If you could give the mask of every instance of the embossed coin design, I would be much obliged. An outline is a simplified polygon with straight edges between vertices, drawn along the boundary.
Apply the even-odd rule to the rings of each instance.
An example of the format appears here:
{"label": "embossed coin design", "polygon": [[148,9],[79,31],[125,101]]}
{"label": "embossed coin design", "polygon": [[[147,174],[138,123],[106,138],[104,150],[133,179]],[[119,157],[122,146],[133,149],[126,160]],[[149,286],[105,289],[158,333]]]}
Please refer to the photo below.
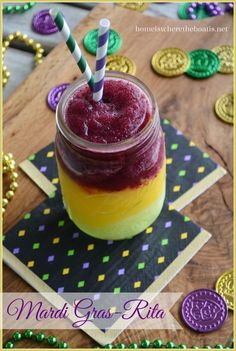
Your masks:
{"label": "embossed coin design", "polygon": [[190,62],[188,54],[184,51],[180,49],[176,48],[165,48],[167,49],[162,49],[158,51],[153,55],[151,63],[154,70],[158,73],[164,76],[170,77],[177,76],[182,74],[188,69]]}
{"label": "embossed coin design", "polygon": [[58,29],[52,18],[49,13],[49,11],[50,10],[46,9],[35,14],[33,18],[33,27],[36,32],[42,34],[52,34],[59,31],[58,30]]}
{"label": "embossed coin design", "polygon": [[109,70],[113,70],[131,74],[131,75],[135,75],[136,71],[136,66],[133,60],[132,60],[125,56],[121,55],[112,55],[107,57],[106,69]]}
{"label": "embossed coin design", "polygon": [[234,310],[234,283],[233,270],[230,270],[221,275],[218,279],[216,283],[216,290],[225,300],[229,309]]}
{"label": "embossed coin design", "polygon": [[57,104],[58,104],[61,97],[63,93],[69,85],[68,83],[64,83],[62,84],[57,86],[51,89],[49,93],[47,98],[48,104],[53,111],[56,111]]}
{"label": "embossed coin design", "polygon": [[132,10],[138,11],[142,12],[146,10],[148,6],[148,3],[140,2],[136,2],[132,3],[118,3],[119,6]]}
{"label": "embossed coin design", "polygon": [[229,74],[234,72],[234,51],[233,46],[229,45],[223,45],[213,48],[212,50],[218,57],[220,61],[220,65],[218,71],[221,73]]}
{"label": "embossed coin design", "polygon": [[[96,55],[97,46],[98,38],[98,29],[96,29],[89,31],[85,36],[83,42],[85,49],[90,53],[94,55]],[[115,30],[111,29],[110,28],[109,35],[109,41],[107,53],[108,55],[113,54],[120,49],[120,48],[122,44],[122,40],[120,36]]]}
{"label": "embossed coin design", "polygon": [[222,296],[213,290],[209,289],[200,289],[193,291],[185,297],[182,303],[181,310],[183,319],[188,326],[195,331],[207,333],[208,332],[219,329],[227,318],[228,314],[228,311],[226,303]]}
{"label": "embossed coin design", "polygon": [[217,72],[220,65],[220,61],[217,55],[213,52],[209,50],[203,49],[199,49],[197,50],[192,51],[189,53],[190,59],[190,64],[189,68],[186,73],[190,76],[194,78],[201,79],[207,78],[213,75]]}
{"label": "embossed coin design", "polygon": [[233,94],[226,94],[218,98],[215,104],[215,111],[217,115],[219,118],[227,123],[232,124],[234,124],[234,99]]}

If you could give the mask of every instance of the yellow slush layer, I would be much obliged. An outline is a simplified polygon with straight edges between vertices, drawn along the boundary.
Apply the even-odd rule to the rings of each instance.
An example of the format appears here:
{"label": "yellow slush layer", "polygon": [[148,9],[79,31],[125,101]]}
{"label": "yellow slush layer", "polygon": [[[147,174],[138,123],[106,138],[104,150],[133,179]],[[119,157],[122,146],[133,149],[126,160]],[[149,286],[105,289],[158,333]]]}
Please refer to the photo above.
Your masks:
{"label": "yellow slush layer", "polygon": [[136,188],[127,188],[123,190],[110,192],[92,188],[84,187],[80,185],[69,176],[63,169],[58,162],[58,167],[64,203],[70,217],[77,226],[85,232],[95,237],[102,239],[110,239],[119,240],[131,237],[139,233],[152,223],[159,214],[162,207],[165,195],[165,180],[166,176],[165,167],[165,159],[163,164],[156,177],[152,178],[149,182],[143,184]]}
{"label": "yellow slush layer", "polygon": [[85,224],[83,221],[83,223],[77,218],[72,219],[75,224],[86,233],[93,237],[105,240],[117,240],[130,239],[134,236],[140,233],[153,223],[160,213],[162,209],[165,197],[165,188],[163,191],[159,199],[152,204],[148,207],[140,212],[134,215],[129,216],[124,219],[117,222],[99,227],[90,226],[90,223]]}

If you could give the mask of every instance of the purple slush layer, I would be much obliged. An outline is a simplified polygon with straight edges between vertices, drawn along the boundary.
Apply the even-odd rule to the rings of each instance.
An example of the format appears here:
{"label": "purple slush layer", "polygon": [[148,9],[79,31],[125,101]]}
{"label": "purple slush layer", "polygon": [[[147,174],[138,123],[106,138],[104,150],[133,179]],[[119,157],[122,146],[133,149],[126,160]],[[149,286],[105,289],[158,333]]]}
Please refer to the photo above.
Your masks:
{"label": "purple slush layer", "polygon": [[[98,151],[80,150],[80,152],[58,133],[56,140],[56,148],[58,160],[68,175],[81,185],[91,189],[94,188],[109,191],[118,191],[129,187],[132,188],[138,187],[156,176],[163,165],[165,157],[164,137],[162,131],[154,128],[148,137],[138,145],[126,151],[118,152],[113,152],[104,154]],[[76,91],[69,101],[66,107],[65,119],[66,123],[71,130],[80,137],[86,140],[98,143],[108,144],[122,141],[131,138],[141,131],[152,117],[151,107],[147,97],[141,90],[132,83],[123,80],[111,79],[105,81],[104,94],[103,102],[96,103],[92,99],[91,93],[88,87],[84,86],[80,89]]]}
{"label": "purple slush layer", "polygon": [[150,119],[152,114],[149,101],[143,91],[132,83],[123,80],[111,79],[104,82],[104,87],[103,100],[100,102],[93,101],[90,89],[87,85],[76,91],[69,101],[66,108],[65,119],[67,125],[75,134],[84,139],[96,143],[102,143],[107,144],[119,142],[130,138],[143,129]]}

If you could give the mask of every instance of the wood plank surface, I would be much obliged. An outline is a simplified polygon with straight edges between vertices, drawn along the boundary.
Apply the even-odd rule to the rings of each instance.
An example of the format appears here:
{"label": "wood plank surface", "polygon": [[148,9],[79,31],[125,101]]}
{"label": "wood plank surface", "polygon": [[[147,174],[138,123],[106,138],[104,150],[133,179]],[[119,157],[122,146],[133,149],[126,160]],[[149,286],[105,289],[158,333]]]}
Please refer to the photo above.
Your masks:
{"label": "wood plank surface", "polygon": [[[179,47],[189,51],[199,48],[210,49],[219,44],[232,44],[232,16],[228,14],[202,21],[183,21],[148,17],[132,11],[132,21],[130,11],[113,5],[101,4],[91,11],[75,30],[75,36],[80,43],[87,31],[95,27],[100,17],[108,17],[111,21],[112,27],[120,33],[123,39],[123,45],[119,53],[125,54],[134,60],[137,66],[137,76],[151,88],[157,100],[161,114],[167,118],[189,138],[193,140],[217,162],[227,169],[228,173],[225,177],[187,207],[183,212],[199,225],[212,233],[212,238],[204,247],[168,285],[164,291],[183,292],[183,296],[194,289],[202,287],[213,288],[219,275],[232,267],[233,243],[233,202],[232,198],[233,192],[232,174],[233,170],[233,128],[216,118],[213,107],[217,97],[233,90],[233,76],[217,74],[209,79],[201,80],[194,80],[184,75],[170,79],[158,76],[151,69],[150,60],[155,50],[166,47]],[[54,113],[46,106],[46,97],[49,90],[55,85],[65,81],[70,82],[81,76],[64,43],[60,43],[46,58],[43,64],[36,68],[32,73],[4,104],[4,151],[13,153],[17,162],[24,160],[28,155],[39,150],[53,140],[55,133],[55,122]],[[172,340],[177,344],[184,343],[190,346],[194,344],[200,345],[209,344],[213,346],[217,343],[225,344],[233,329],[233,315],[230,310],[228,319],[219,331],[207,334],[194,333],[183,325],[179,313],[179,302],[172,309],[173,314],[183,326],[183,331],[153,330],[126,330],[117,338],[116,342],[128,343],[132,341],[140,342],[143,338],[154,339]],[[18,221],[26,211],[30,211],[45,198],[42,192],[25,176],[20,171],[19,188],[12,202],[7,209],[4,224],[5,232]],[[208,32],[204,31],[190,32],[186,31],[154,33],[135,32],[136,25],[165,27],[182,26],[201,28],[209,26],[213,28],[228,27],[226,32]],[[94,347],[96,343],[81,331],[63,331],[49,331],[69,342],[70,347]],[[34,290],[5,265],[4,270],[4,291],[32,291]],[[95,57],[86,53],[90,66],[94,67]],[[5,331],[4,340],[10,335],[12,331]],[[31,347],[30,343],[24,342],[21,347]]]}

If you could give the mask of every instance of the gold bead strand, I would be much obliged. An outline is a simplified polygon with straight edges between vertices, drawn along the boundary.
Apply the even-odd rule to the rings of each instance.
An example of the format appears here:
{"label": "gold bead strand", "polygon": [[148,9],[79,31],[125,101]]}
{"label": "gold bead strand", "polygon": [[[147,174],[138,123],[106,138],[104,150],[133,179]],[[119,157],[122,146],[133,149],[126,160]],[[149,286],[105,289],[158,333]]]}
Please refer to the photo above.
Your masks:
{"label": "gold bead strand", "polygon": [[32,47],[35,52],[34,61],[36,66],[41,63],[42,63],[44,50],[41,44],[28,37],[28,35],[26,34],[21,33],[20,31],[17,31],[13,33],[8,35],[3,43],[2,50],[2,69],[3,83],[3,87],[7,84],[10,74],[6,65],[4,65],[4,59],[7,48],[9,47],[12,41],[17,40],[24,42],[26,45]]}
{"label": "gold bead strand", "polygon": [[2,153],[2,169],[3,175],[5,174],[9,174],[10,182],[9,188],[8,189],[5,194],[5,195],[2,200],[2,215],[4,215],[7,206],[14,196],[16,189],[17,191],[18,185],[17,181],[18,175],[16,171],[15,172],[16,166],[16,164],[12,154],[11,153],[5,154]]}

